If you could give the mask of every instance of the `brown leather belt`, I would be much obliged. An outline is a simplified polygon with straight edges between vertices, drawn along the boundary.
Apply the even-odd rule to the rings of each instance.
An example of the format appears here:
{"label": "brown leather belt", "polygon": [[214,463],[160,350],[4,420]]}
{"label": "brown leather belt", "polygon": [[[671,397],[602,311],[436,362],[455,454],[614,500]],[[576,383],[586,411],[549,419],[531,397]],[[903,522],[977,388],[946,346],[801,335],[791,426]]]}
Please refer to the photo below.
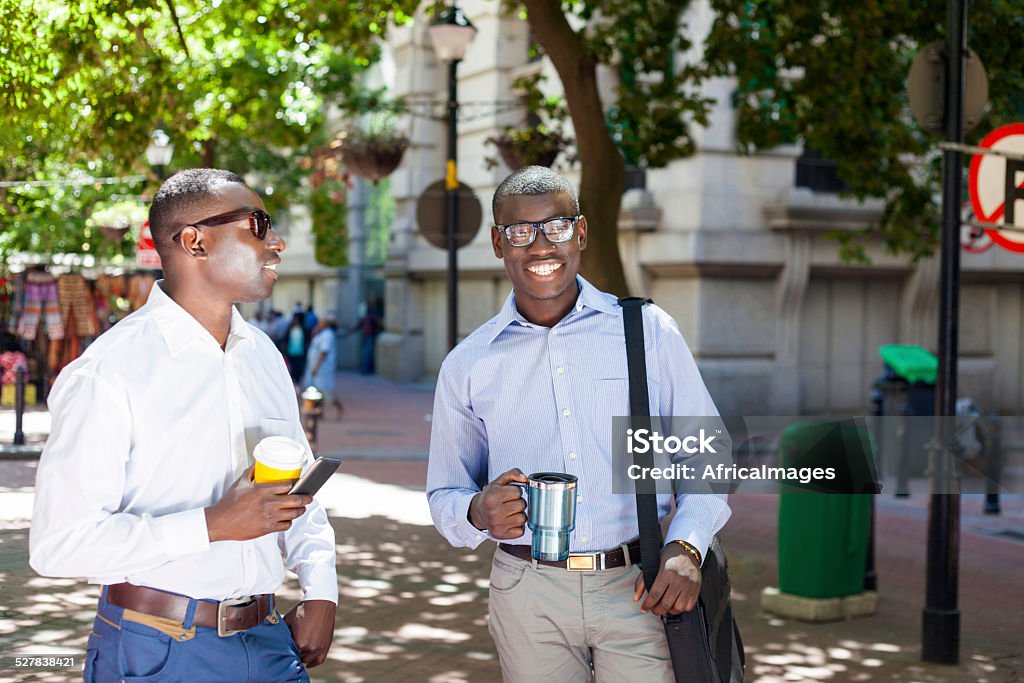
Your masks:
{"label": "brown leather belt", "polygon": [[[556,561],[537,560],[538,564],[563,568],[572,571],[590,571],[619,568],[627,565],[626,555],[621,547],[612,550],[590,553],[570,553],[568,560]],[[499,549],[521,560],[533,561],[530,545],[514,545],[499,543]],[[640,558],[639,541],[634,541],[627,545],[629,552],[629,560],[631,564],[640,564]]]}
{"label": "brown leather belt", "polygon": [[[273,594],[262,594],[248,597],[228,599],[220,602],[196,601],[194,625],[217,629],[219,635],[226,636],[253,628],[261,623],[270,615],[273,608]],[[111,604],[137,612],[183,623],[191,598],[157,589],[125,583],[121,583],[108,586],[107,599]]]}

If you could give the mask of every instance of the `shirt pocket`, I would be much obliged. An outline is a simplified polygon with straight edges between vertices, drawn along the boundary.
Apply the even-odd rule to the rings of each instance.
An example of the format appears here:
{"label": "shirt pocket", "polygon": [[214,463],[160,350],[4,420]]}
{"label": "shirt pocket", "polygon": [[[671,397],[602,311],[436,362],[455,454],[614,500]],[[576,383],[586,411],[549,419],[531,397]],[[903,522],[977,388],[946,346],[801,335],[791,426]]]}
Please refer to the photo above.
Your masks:
{"label": "shirt pocket", "polygon": [[627,418],[630,414],[629,405],[629,386],[628,379],[623,377],[607,377],[592,380],[591,390],[584,397],[584,401],[588,402],[586,426],[595,442],[601,445],[603,449],[610,447],[612,443],[613,427],[615,417]]}

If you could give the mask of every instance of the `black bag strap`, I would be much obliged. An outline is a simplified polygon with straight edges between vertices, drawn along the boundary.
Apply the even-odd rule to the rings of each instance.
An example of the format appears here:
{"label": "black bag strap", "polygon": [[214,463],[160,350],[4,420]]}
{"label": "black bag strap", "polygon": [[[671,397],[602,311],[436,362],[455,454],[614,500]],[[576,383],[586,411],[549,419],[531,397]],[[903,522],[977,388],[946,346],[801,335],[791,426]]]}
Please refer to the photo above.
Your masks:
{"label": "black bag strap", "polygon": [[[633,430],[651,429],[649,396],[642,309],[645,304],[652,302],[649,298],[629,297],[618,300],[622,308],[629,382],[630,410],[631,417],[630,426]],[[660,555],[663,542],[657,511],[656,481],[645,478],[636,482],[636,499],[642,568],[645,584],[649,591],[654,582],[660,565]],[[653,468],[653,453],[634,454],[634,463],[642,468]]]}
{"label": "black bag strap", "polygon": [[[709,640],[703,607],[699,602],[695,609],[681,614],[662,617],[674,672],[677,683],[719,683]],[[651,428],[651,424],[642,311],[644,305],[653,302],[645,298],[629,297],[618,300],[622,308],[629,382],[631,429]],[[656,481],[644,477],[635,483],[642,569],[646,587],[649,591],[657,576],[663,540],[657,513]],[[634,453],[634,464],[642,467],[653,467],[653,453]]]}

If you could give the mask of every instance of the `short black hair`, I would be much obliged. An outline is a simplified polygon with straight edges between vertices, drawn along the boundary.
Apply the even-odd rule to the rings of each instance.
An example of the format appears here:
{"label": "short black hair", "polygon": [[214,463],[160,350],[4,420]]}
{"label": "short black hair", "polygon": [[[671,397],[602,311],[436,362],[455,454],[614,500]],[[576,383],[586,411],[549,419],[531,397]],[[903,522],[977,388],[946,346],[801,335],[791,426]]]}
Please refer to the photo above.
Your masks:
{"label": "short black hair", "polygon": [[578,196],[575,186],[569,181],[549,168],[537,165],[524,167],[513,172],[501,182],[495,191],[492,200],[492,212],[496,223],[498,210],[505,199],[515,196],[531,196],[549,194],[564,194],[568,196],[574,214],[579,214],[579,205]]}
{"label": "short black hair", "polygon": [[157,245],[166,244],[181,225],[185,219],[183,215],[191,208],[211,198],[215,187],[224,183],[236,183],[249,187],[242,176],[226,170],[207,168],[196,168],[179,171],[163,182],[150,205],[149,214],[150,230]]}

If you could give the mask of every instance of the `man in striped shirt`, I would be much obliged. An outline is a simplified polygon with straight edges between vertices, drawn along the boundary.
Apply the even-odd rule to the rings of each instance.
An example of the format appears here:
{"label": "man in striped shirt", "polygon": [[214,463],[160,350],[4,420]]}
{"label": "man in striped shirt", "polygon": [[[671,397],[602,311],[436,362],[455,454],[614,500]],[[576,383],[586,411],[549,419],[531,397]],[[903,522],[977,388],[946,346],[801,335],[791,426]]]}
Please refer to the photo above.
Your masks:
{"label": "man in striped shirt", "polygon": [[[563,681],[674,681],[660,615],[693,609],[699,594],[701,557],[731,514],[724,495],[676,495],[678,511],[668,528],[657,580],[646,597],[639,569],[638,530],[634,496],[612,494],[612,417],[629,415],[628,380],[621,308],[614,296],[599,291],[578,275],[581,253],[587,245],[587,226],[573,184],[546,168],[529,166],[512,174],[497,188],[493,201],[492,243],[495,255],[503,260],[514,289],[497,315],[472,333],[449,354],[440,370],[434,404],[427,491],[434,524],[453,546],[476,548],[487,538],[498,542],[490,577],[489,621],[506,681],[534,681],[551,676]],[[674,320],[657,306],[645,306],[644,322],[652,415],[714,416],[718,413]],[[570,541],[570,552],[595,554],[593,571],[570,571],[567,564],[532,560],[524,498],[513,482],[527,482],[525,472],[561,471],[578,477],[576,526]],[[659,516],[670,513],[672,495],[658,495]]]}

